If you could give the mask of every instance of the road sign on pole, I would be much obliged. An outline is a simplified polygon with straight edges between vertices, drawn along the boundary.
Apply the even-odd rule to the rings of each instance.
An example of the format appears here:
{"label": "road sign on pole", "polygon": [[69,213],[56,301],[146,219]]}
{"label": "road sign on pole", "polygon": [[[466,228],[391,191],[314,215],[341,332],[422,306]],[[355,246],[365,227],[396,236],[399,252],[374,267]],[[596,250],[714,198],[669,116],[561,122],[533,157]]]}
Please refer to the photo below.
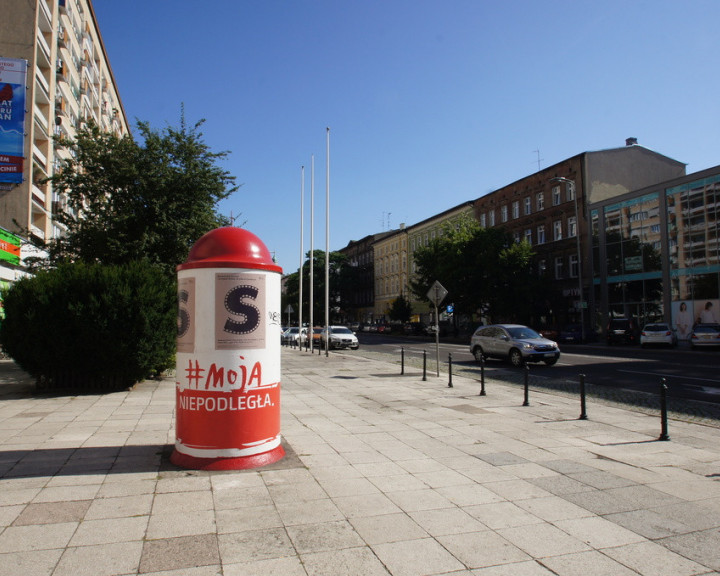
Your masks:
{"label": "road sign on pole", "polygon": [[448,291],[444,288],[440,282],[436,280],[432,285],[426,296],[434,303],[435,319],[435,332],[436,354],[436,374],[439,378],[439,318],[438,307],[447,295]]}
{"label": "road sign on pole", "polygon": [[447,296],[448,292],[437,279],[432,285],[428,291],[427,296],[433,304],[437,307],[444,299]]}

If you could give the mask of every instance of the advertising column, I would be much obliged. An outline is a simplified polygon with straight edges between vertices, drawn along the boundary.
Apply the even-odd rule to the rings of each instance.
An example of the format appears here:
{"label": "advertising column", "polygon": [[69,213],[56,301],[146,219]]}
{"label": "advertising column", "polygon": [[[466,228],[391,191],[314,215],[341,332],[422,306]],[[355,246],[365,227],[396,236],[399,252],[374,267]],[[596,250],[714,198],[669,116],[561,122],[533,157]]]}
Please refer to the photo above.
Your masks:
{"label": "advertising column", "polygon": [[257,236],[241,228],[227,227],[211,231],[200,239],[191,250],[187,261],[178,267],[178,331],[176,381],[176,444],[171,460],[176,465],[191,469],[222,470],[255,468],[275,462],[284,456],[280,432],[280,326],[281,320],[280,285],[282,269],[273,262],[267,249]]}

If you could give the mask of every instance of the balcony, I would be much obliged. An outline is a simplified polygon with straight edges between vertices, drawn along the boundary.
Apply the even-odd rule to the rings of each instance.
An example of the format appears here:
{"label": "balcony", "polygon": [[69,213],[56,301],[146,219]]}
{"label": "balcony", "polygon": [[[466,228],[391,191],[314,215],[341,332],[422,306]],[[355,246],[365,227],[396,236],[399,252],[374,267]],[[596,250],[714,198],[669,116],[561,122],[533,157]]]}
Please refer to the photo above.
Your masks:
{"label": "balcony", "polygon": [[47,172],[47,158],[45,154],[33,143],[32,151],[33,149],[33,158],[44,171]]}
{"label": "balcony", "polygon": [[46,236],[44,230],[33,224],[31,224],[30,227],[30,233],[41,240],[44,241]]}

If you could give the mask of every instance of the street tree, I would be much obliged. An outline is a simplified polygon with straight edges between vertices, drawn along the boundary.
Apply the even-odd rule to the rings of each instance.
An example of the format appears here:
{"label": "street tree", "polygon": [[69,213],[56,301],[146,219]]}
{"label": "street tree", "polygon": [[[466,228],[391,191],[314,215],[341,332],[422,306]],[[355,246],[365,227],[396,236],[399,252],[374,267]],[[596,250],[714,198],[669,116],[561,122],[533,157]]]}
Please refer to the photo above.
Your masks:
{"label": "street tree", "polygon": [[159,131],[153,129],[145,121],[136,123],[141,142],[128,135],[122,136],[102,131],[93,121],[84,125],[73,139],[59,137],[57,145],[71,152],[60,168],[50,179],[55,190],[67,198],[70,210],[58,211],[55,220],[67,230],[61,237],[49,240],[44,246],[49,258],[40,264],[53,267],[63,262],[100,263],[118,265],[140,260],[158,265],[173,275],[175,267],[184,260],[195,241],[205,233],[229,222],[215,210],[218,203],[237,190],[234,177],[218,165],[228,153],[211,151],[200,132],[201,121],[189,128],[182,116],[179,128],[169,127]]}
{"label": "street tree", "polygon": [[[351,266],[347,266],[347,257],[340,252],[334,251],[329,253],[329,303],[331,322],[341,314],[344,304],[353,285],[354,272]],[[322,250],[314,250],[312,259],[313,279],[313,318],[316,325],[325,324],[325,271],[326,253]],[[297,310],[299,298],[299,280],[300,276],[299,270],[288,275],[285,280],[285,288],[282,300],[282,309],[286,308],[288,304]],[[303,267],[302,277],[303,281],[303,322],[309,322],[310,300],[310,277],[311,255],[308,251]]]}
{"label": "street tree", "polygon": [[455,313],[459,315],[481,314],[495,320],[523,321],[528,319],[533,310],[533,292],[538,289],[538,278],[532,271],[533,252],[531,246],[525,242],[516,243],[508,232],[501,228],[481,228],[475,219],[468,217],[457,222],[449,223],[443,227],[443,233],[415,252],[416,278],[411,283],[412,290],[419,299],[427,300],[426,294],[433,282],[437,280],[446,288],[455,306]]}
{"label": "street tree", "polygon": [[410,320],[412,313],[412,303],[402,294],[393,300],[388,311],[388,315],[391,320],[406,323]]}

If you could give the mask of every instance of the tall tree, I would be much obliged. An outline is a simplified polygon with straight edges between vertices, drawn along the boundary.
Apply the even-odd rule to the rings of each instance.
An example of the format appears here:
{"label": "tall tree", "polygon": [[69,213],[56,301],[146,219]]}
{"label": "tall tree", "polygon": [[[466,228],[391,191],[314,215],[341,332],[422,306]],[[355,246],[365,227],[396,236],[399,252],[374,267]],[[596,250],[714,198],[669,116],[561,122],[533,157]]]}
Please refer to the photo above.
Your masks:
{"label": "tall tree", "polygon": [[532,312],[533,293],[537,288],[538,280],[531,267],[533,250],[526,242],[516,243],[508,232],[501,228],[480,228],[475,220],[468,218],[443,228],[443,233],[428,245],[417,250],[415,254],[417,277],[411,284],[412,290],[419,298],[424,299],[431,284],[436,280],[440,281],[447,290],[458,314],[482,314],[496,320],[526,321]]}
{"label": "tall tree", "polygon": [[[329,271],[329,303],[331,322],[340,314],[343,307],[344,296],[352,277],[352,272],[346,264],[347,257],[339,252],[330,252]],[[324,250],[314,250],[313,255],[313,317],[315,325],[322,325],[325,321],[325,267],[326,255]],[[289,303],[297,311],[299,296],[299,271],[287,276],[285,283],[285,291],[282,298],[282,307],[284,310]],[[309,322],[310,298],[310,252],[307,252],[307,259],[303,265],[303,322]]]}
{"label": "tall tree", "polygon": [[122,137],[104,132],[91,121],[80,129],[74,139],[60,138],[57,143],[71,152],[59,171],[50,179],[55,190],[67,196],[70,210],[57,212],[56,219],[67,230],[63,236],[50,240],[44,247],[50,256],[44,265],[54,266],[62,262],[84,261],[89,263],[120,264],[141,260],[160,265],[169,273],[174,273],[175,267],[185,259],[191,247],[200,236],[214,228],[228,223],[227,219],[216,212],[216,204],[237,190],[234,177],[218,165],[218,161],[226,157],[226,152],[211,152],[199,130],[202,121],[189,128],[182,117],[179,128],[168,127],[161,131],[153,130],[146,122],[138,122],[137,129],[142,141],[138,142],[128,135]]}

